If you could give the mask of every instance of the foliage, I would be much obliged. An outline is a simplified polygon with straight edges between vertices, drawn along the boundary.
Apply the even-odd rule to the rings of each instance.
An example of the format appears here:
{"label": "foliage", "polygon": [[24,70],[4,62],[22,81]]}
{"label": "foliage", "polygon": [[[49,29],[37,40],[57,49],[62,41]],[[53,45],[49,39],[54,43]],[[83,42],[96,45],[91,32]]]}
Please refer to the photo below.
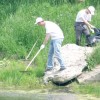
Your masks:
{"label": "foliage", "polygon": [[44,71],[42,67],[44,66],[40,65],[42,66],[37,68],[35,65],[32,64],[28,70],[26,72],[24,71],[26,67],[25,63],[24,65],[25,61],[23,64],[23,61],[9,61],[9,64],[6,65],[8,66],[0,68],[0,81],[4,83],[2,84],[0,84],[0,88],[7,87],[12,86],[10,87],[14,86],[14,88],[18,88],[17,89],[21,87],[21,89],[33,89],[40,88],[38,89],[45,87],[42,80],[43,73]]}
{"label": "foliage", "polygon": [[[74,43],[75,41],[74,23],[76,15],[77,12],[85,6],[86,6],[85,3],[78,3],[74,5],[70,4],[64,0],[52,0],[54,1],[50,0],[27,0],[25,3],[25,0],[1,0],[0,3],[0,15],[1,13],[0,20],[0,53],[5,54],[1,56],[5,57],[6,56],[16,58],[25,58],[25,57],[30,49],[37,39],[38,39],[37,48],[36,46],[35,51],[37,51],[42,43],[45,34],[44,33],[44,29],[34,25],[35,20],[37,16],[41,16],[45,19],[47,20],[51,20],[57,23],[62,29],[64,33],[65,37],[64,42],[63,44],[70,43]],[[95,17],[93,20],[94,23],[97,27],[98,25],[98,24],[99,17],[95,16]],[[53,4],[57,6],[53,6],[49,3],[52,2],[58,2],[58,4],[60,4],[60,2],[66,2],[66,4],[56,5],[57,4]],[[71,1],[69,0],[69,2],[72,2],[72,0]],[[96,20],[97,18],[98,20]]]}
{"label": "foliage", "polygon": [[100,44],[98,44],[98,45],[95,49],[91,56],[89,56],[87,60],[88,64],[88,67],[90,70],[97,65],[99,65],[100,63]]}
{"label": "foliage", "polygon": [[86,95],[91,94],[92,96],[99,97],[100,97],[100,83],[98,82],[93,82],[95,83],[87,84],[82,84],[78,85],[80,84],[74,84],[76,83],[72,84],[72,88],[75,92],[76,93],[80,94],[80,93],[84,94],[88,94]]}

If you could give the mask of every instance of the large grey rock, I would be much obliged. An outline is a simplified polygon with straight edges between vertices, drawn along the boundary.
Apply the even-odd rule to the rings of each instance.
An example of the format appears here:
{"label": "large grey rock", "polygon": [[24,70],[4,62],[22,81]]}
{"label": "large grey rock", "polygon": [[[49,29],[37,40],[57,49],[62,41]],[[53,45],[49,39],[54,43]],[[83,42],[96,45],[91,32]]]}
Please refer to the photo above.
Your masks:
{"label": "large grey rock", "polygon": [[82,73],[77,79],[78,82],[81,83],[87,83],[96,82],[100,82],[100,65],[98,66],[94,69],[92,69],[92,71]]}
{"label": "large grey rock", "polygon": [[58,62],[55,57],[54,61],[54,65],[55,63],[54,70],[50,72],[46,72],[44,76],[44,82],[46,83],[51,80],[52,81],[56,83],[60,83],[61,84],[66,82],[80,75],[81,74],[83,69],[87,66],[87,62],[86,61],[87,55],[91,54],[93,50],[93,48],[89,47],[84,47],[78,46],[75,44],[66,44],[68,45],[64,45],[61,50],[63,58],[64,58],[64,61],[66,65],[66,69],[62,71],[58,71],[60,67]]}

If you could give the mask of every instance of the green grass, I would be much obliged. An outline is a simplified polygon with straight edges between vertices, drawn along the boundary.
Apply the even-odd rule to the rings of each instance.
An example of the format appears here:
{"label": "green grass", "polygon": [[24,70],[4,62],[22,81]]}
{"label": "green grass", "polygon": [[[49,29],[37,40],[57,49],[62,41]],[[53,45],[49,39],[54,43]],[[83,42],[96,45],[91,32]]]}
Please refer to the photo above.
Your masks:
{"label": "green grass", "polygon": [[81,85],[74,83],[71,85],[73,91],[78,94],[89,94],[95,97],[100,97],[100,83],[98,82],[93,82],[95,83],[87,84],[79,84]]}
{"label": "green grass", "polygon": [[[6,67],[3,67],[5,66],[0,67],[0,81],[4,83],[0,83],[0,88],[5,88],[5,87],[9,89],[8,87],[13,87],[13,89],[17,88],[18,89],[42,89],[43,87],[47,87],[45,86],[44,86],[43,82],[44,68],[41,68],[44,66],[40,65],[42,66],[37,68],[35,65],[32,64],[26,72],[24,72],[25,69],[28,63],[27,61],[26,64],[24,60],[24,62],[22,61],[6,61]],[[8,62],[10,63],[7,63]]]}
{"label": "green grass", "polygon": [[[20,3],[16,1],[12,4],[9,3],[6,7],[6,5],[0,5],[2,7],[1,12],[2,13],[0,31],[0,46],[1,50],[0,52],[6,54],[2,57],[7,56],[9,57],[13,55],[16,57],[14,58],[24,58],[27,54],[27,53],[30,49],[37,39],[39,37],[37,48],[35,51],[39,48],[43,41],[45,33],[44,35],[45,29],[35,25],[34,25],[36,17],[41,16],[46,20],[50,20],[56,22],[62,29],[64,33],[65,38],[63,44],[70,43],[75,43],[75,39],[74,24],[76,13],[86,5],[84,4],[74,4],[76,5],[68,4],[64,4],[57,6],[53,6],[46,2],[41,4],[36,3],[29,4],[31,3]],[[94,19],[93,17],[93,22],[97,27],[98,23],[99,17],[97,16],[96,15]],[[94,20],[97,19],[98,17],[98,20]],[[12,10],[15,9],[17,10]],[[6,11],[7,10],[9,11]]]}
{"label": "green grass", "polygon": [[94,51],[88,58],[87,56],[88,67],[90,70],[95,67],[95,66],[100,64],[100,44],[98,44],[94,50]]}

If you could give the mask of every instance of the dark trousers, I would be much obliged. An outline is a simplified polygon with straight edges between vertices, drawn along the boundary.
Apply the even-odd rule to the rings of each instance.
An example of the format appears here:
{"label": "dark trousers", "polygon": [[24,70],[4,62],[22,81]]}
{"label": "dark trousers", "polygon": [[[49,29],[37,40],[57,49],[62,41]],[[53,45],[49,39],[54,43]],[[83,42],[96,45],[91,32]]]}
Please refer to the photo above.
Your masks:
{"label": "dark trousers", "polygon": [[90,43],[89,36],[90,38],[90,33],[88,27],[83,23],[85,22],[75,22],[75,27],[76,39],[76,43],[77,45],[81,45],[81,38],[83,33],[86,37],[86,43],[89,44]]}

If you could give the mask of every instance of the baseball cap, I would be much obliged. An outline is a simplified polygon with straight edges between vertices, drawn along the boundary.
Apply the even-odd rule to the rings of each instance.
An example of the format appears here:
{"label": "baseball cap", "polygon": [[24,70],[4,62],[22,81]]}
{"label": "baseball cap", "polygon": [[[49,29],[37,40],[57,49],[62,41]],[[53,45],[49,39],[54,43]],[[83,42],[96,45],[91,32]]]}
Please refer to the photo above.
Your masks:
{"label": "baseball cap", "polygon": [[94,15],[95,9],[93,6],[89,6],[88,9],[91,13],[91,15]]}
{"label": "baseball cap", "polygon": [[36,20],[35,24],[36,24],[43,21],[44,20],[40,17],[37,17]]}

